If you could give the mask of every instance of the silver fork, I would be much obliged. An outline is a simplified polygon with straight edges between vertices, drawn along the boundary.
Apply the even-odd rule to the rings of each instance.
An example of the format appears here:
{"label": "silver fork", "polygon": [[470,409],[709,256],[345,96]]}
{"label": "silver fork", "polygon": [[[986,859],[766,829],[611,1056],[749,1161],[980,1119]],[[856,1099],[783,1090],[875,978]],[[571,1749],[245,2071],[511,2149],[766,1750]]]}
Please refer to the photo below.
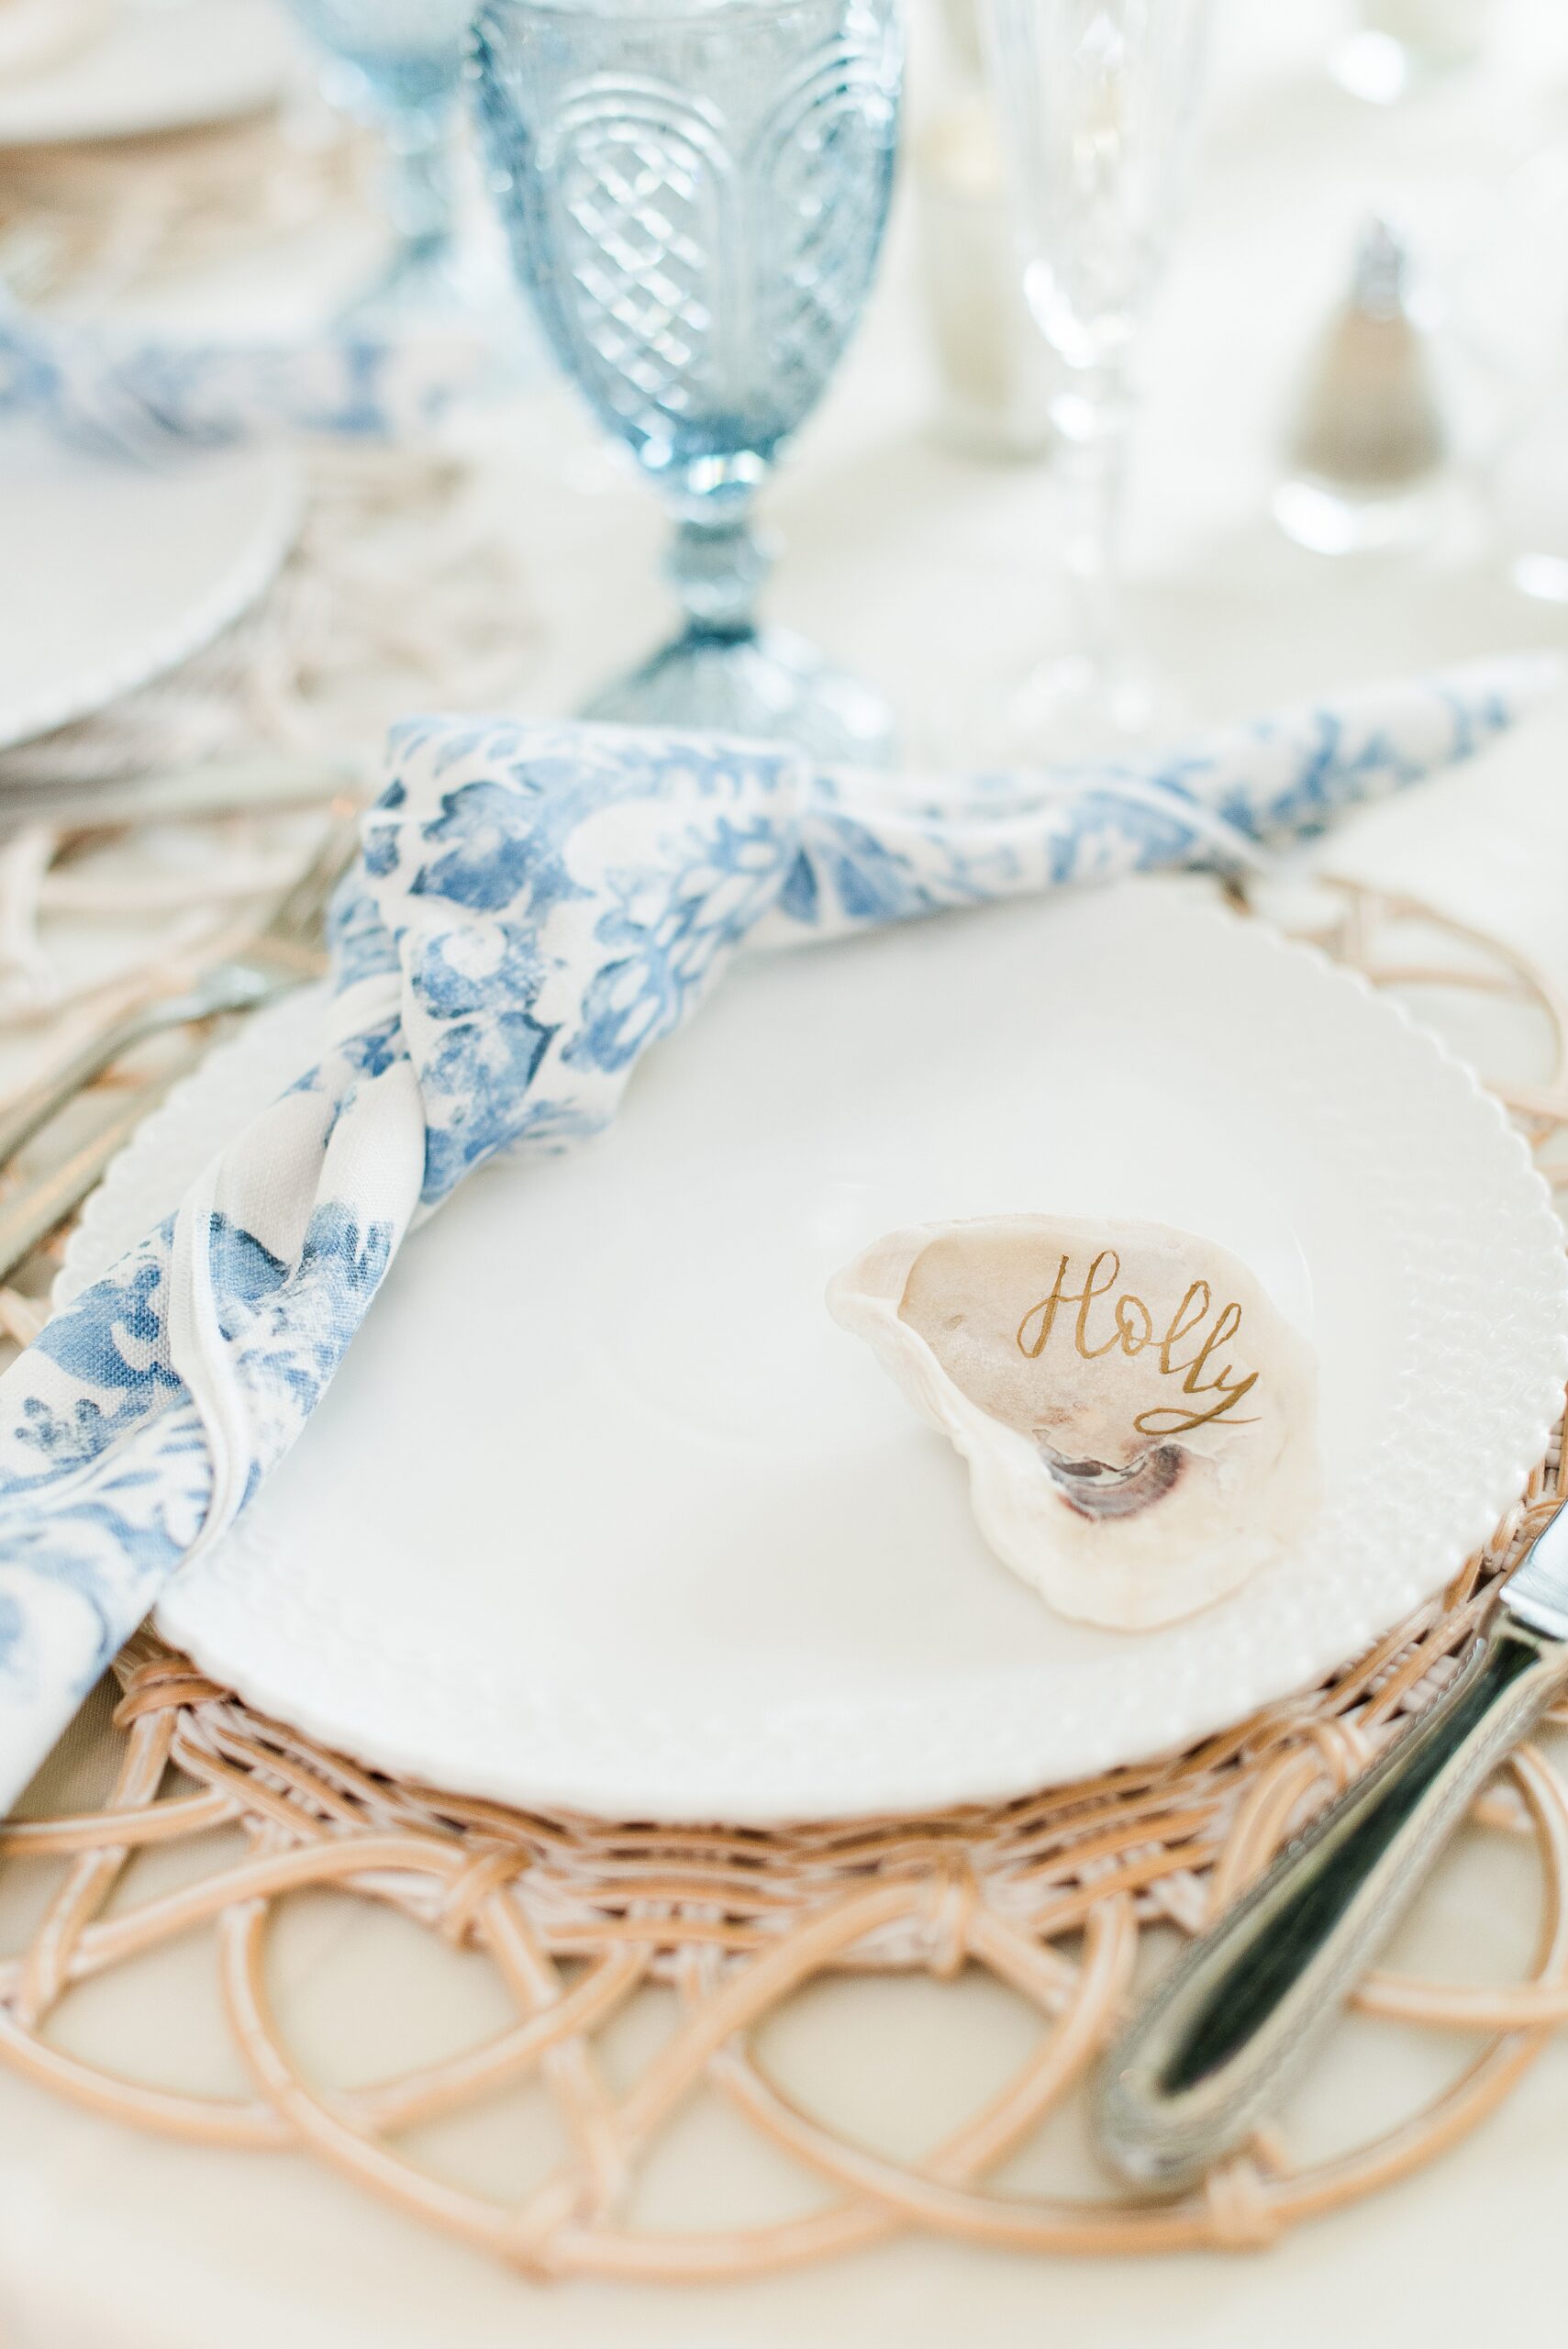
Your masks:
{"label": "silver fork", "polygon": [[280,898],[265,924],[236,956],[212,965],[187,987],[139,1003],[23,1093],[0,1116],[0,1169],[82,1091],[132,1049],[161,1033],[226,1013],[247,1011],[320,974],[327,962],[321,938],[328,901],[358,847],[358,817],[335,819],[310,863]]}

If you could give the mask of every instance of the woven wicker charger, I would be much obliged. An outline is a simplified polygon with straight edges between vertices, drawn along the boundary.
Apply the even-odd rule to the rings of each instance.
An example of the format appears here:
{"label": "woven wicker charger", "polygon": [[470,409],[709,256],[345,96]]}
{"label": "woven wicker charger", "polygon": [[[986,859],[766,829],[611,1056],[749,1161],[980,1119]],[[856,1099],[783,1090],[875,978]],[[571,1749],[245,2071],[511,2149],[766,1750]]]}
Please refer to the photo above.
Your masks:
{"label": "woven wicker charger", "polygon": [[[1568,1788],[1540,1751],[1521,1750],[1476,1812],[1487,1828],[1533,1838],[1544,1887],[1533,1976],[1517,1987],[1471,1987],[1368,1974],[1355,2001],[1368,2015],[1489,2037],[1480,2054],[1436,2100],[1358,2150],[1299,2169],[1270,2130],[1179,2203],[1040,2199],[987,2188],[986,2178],[1084,2085],[1121,2014],[1141,1934],[1162,1925],[1195,1932],[1237,1895],[1295,1830],[1444,1685],[1496,1579],[1555,1509],[1561,1438],[1496,1533],[1444,1594],[1313,1693],[1267,1710],[1180,1758],[993,1807],[770,1831],[680,1830],[518,1812],[372,1774],[253,1711],[145,1635],[119,1658],[121,1754],[115,1790],[101,1812],[19,1822],[0,1832],[0,1858],[66,1865],[28,1946],[0,1965],[0,2055],[36,2080],[117,2121],[215,2147],[304,2148],[410,2212],[531,2273],[674,2280],[732,2277],[839,2254],[909,2228],[1039,2253],[1249,2246],[1414,2170],[1470,2130],[1508,2093],[1568,2011]],[[945,1979],[984,1965],[1039,2012],[1040,2039],[1015,2077],[917,2164],[868,2152],[793,2102],[762,2067],[757,2028],[822,1975],[923,1970]],[[324,1886],[386,1904],[492,1964],[517,2013],[508,2029],[464,2054],[350,2092],[313,2087],[278,2032],[263,1978],[269,1920],[293,1893]],[[237,2102],[128,2082],[61,2050],[46,2028],[73,1987],[198,1928],[213,1928],[227,2016],[256,2093]],[[1550,1154],[1568,1128],[1568,1010],[1519,959],[1415,905],[1345,886],[1320,942],[1380,985],[1476,989],[1514,1005],[1548,1035],[1550,1076],[1529,1089],[1498,1087],[1558,1187],[1568,1174]],[[831,2189],[828,2208],[737,2231],[658,2233],[635,2230],[621,2216],[639,2172],[689,2098],[714,2092]],[[498,2204],[406,2159],[395,2137],[532,2077],[554,2101],[572,2151],[520,2206]],[[595,2055],[595,2034],[654,1985],[678,1993],[678,2025],[628,2093],[612,2095]],[[134,1854],[203,1836],[237,1826],[247,1847],[182,1889],[106,1912]]]}

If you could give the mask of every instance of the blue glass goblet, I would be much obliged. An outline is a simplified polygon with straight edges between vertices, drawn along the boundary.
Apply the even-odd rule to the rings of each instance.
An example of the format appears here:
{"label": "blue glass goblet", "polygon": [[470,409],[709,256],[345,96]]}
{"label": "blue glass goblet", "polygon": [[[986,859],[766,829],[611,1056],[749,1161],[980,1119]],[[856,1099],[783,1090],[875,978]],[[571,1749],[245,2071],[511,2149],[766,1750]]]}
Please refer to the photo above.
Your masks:
{"label": "blue glass goblet", "polygon": [[330,96],[377,125],[389,154],[384,206],[397,245],[394,261],[380,284],[352,306],[355,314],[386,308],[406,312],[462,301],[455,263],[453,152],[461,120],[458,102],[474,0],[287,0],[294,15],[332,61],[325,81]]}
{"label": "blue glass goblet", "polygon": [[824,756],[876,760],[889,754],[892,728],[881,699],[792,636],[757,625],[755,603],[768,561],[752,524],[755,495],[784,443],[821,396],[862,309],[884,234],[892,179],[903,59],[895,0],[613,0],[599,7],[536,0],[482,0],[474,50],[481,130],[515,263],[559,360],[606,429],[625,440],[673,508],[678,525],[667,569],[686,617],[683,632],[635,674],[601,692],[587,714],[631,722],[694,723],[750,735],[796,740]]}

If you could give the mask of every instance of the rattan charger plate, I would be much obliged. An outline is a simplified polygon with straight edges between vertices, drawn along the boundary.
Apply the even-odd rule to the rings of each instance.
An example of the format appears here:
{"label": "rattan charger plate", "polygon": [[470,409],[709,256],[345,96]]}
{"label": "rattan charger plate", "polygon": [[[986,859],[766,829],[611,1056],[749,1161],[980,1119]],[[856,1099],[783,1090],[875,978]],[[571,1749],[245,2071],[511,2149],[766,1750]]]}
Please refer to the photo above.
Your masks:
{"label": "rattan charger plate", "polygon": [[[1196,1932],[1258,1873],[1284,1839],[1444,1684],[1495,1580],[1556,1508],[1560,1438],[1500,1528],[1442,1596],[1311,1693],[1273,1708],[1178,1758],[998,1806],[775,1830],[673,1829],[523,1813],[370,1773],[251,1709],[145,1637],[119,1659],[118,1774],[106,1803],[88,1815],[20,1819],[0,1835],[5,1865],[50,1865],[57,1877],[25,1947],[0,1961],[0,2056],[34,2079],[122,2123],[217,2147],[304,2149],[389,2201],[533,2275],[684,2280],[740,2277],[843,2254],[910,2228],[1023,2251],[1093,2253],[1250,2246],[1414,2170],[1470,2130],[1507,2095],[1568,2012],[1568,1788],[1541,1751],[1521,1750],[1477,1810],[1485,1828],[1533,1839],[1544,1892],[1531,1976],[1515,1987],[1471,1987],[1369,1974],[1356,2001],[1371,2016],[1485,2037],[1480,2052],[1435,2100],[1351,2151],[1299,2166],[1273,2129],[1173,2204],[1041,2198],[987,2181],[1083,2089],[1124,2008],[1141,1940],[1163,1928]],[[877,2153],[802,2107],[769,2072],[758,2037],[809,1985],[832,1975],[923,1972],[948,1982],[973,1966],[987,1968],[1038,2015],[1039,2032],[1022,2066],[918,2161]],[[323,1887],[391,1908],[493,1966],[516,2017],[486,2043],[350,2091],[316,2084],[284,2039],[270,2000],[265,1954],[274,1916],[293,1897]],[[234,2100],[129,2081],[67,2051],[54,2027],[74,1987],[203,1929],[212,1932],[226,2014],[253,2091]],[[1500,1090],[1555,1185],[1568,1184],[1568,1164],[1552,1159],[1568,1128],[1568,1011],[1518,958],[1408,904],[1345,888],[1322,941],[1382,985],[1462,990],[1510,1005],[1544,1042],[1543,1078]],[[652,2232],[628,2215],[638,2180],[692,2099],[713,2095],[818,2181],[817,2204],[743,2227]],[[569,2148],[550,2175],[512,2205],[417,2161],[400,2141],[427,2122],[476,2107],[529,2079],[549,2094]],[[596,2039],[643,1997],[673,1991],[678,2021],[628,2088],[612,2089]],[[209,1840],[229,1830],[207,1870],[140,1902],[122,1897],[137,1854]]]}

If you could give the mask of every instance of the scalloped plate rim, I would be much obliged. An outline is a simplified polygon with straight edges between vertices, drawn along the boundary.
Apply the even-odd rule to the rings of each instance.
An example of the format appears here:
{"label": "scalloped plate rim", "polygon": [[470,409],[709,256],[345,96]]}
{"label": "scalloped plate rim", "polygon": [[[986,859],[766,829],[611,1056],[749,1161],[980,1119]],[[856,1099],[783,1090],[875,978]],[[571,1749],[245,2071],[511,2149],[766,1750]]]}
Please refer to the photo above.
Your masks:
{"label": "scalloped plate rim", "polygon": [[[39,692],[0,698],[0,752],[22,746],[91,716],[172,671],[206,647],[258,602],[280,569],[296,536],[304,503],[304,470],[296,452],[280,441],[235,449],[194,451],[190,462],[216,477],[220,492],[225,475],[244,493],[236,498],[238,545],[212,562],[206,583],[150,631],[128,621],[122,651]],[[82,461],[97,468],[107,461],[95,456]],[[20,776],[14,787],[27,789],[28,778]]]}
{"label": "scalloped plate rim", "polygon": [[[1035,1787],[1173,1753],[1256,1709],[1312,1685],[1430,1596],[1495,1527],[1540,1459],[1559,1413],[1568,1368],[1568,1265],[1550,1189],[1499,1103],[1446,1042],[1362,975],[1333,963],[1315,947],[1186,898],[1176,918],[1224,926],[1248,945],[1307,967],[1330,989],[1358,997],[1369,1019],[1399,1035],[1414,1058],[1499,1145],[1517,1215],[1540,1221],[1540,1276],[1554,1283],[1555,1325],[1507,1445],[1498,1442],[1451,1503],[1449,1554],[1417,1571],[1328,1650],[1274,1653],[1251,1671],[1243,1699],[1226,1693],[1227,1673],[1187,1675],[1170,1684],[1139,1739],[1084,1731],[1071,1769],[1034,1769],[1016,1739],[955,1770],[950,1758],[921,1759],[931,1740],[916,1734],[895,1764],[840,1792],[832,1771],[796,1768],[769,1784],[766,1765],[718,1799],[705,1748],[717,1737],[732,1761],[737,1726],[723,1711],[683,1721],[684,1765],[625,1772],[644,1722],[620,1708],[617,1759],[572,1753],[571,1720],[595,1735],[591,1706],[554,1709],[554,1735],[521,1757],[465,1765],[455,1777],[426,1738],[379,1729],[372,1736],[308,1690],[228,1649],[197,1616],[188,1620],[178,1584],[165,1598],[159,1620],[205,1669],[239,1687],[250,1702],[373,1765],[500,1800],[566,1807],[606,1816],[644,1815],[768,1823],[790,1818],[850,1816],[1009,1798]],[[169,1097],[115,1165],[70,1243],[56,1289],[56,1303],[68,1301],[129,1235],[124,1217],[145,1161],[179,1132],[221,1068],[242,1074],[247,1062],[275,1072],[279,1031],[306,1033],[309,998],[301,996],[262,1016]],[[791,1707],[767,1728],[752,1720],[750,1752],[789,1745],[833,1723],[842,1703]],[[1215,1656],[1223,1664],[1232,1600],[1206,1612],[1218,1632]],[[910,1701],[911,1726],[930,1728],[933,1706]],[[324,1629],[334,1616],[329,1591],[312,1594]],[[1119,899],[1129,887],[1174,896],[1145,881],[1106,894]],[[895,1723],[899,1707],[887,1701],[883,1717]],[[247,1545],[245,1525],[229,1542]]]}

